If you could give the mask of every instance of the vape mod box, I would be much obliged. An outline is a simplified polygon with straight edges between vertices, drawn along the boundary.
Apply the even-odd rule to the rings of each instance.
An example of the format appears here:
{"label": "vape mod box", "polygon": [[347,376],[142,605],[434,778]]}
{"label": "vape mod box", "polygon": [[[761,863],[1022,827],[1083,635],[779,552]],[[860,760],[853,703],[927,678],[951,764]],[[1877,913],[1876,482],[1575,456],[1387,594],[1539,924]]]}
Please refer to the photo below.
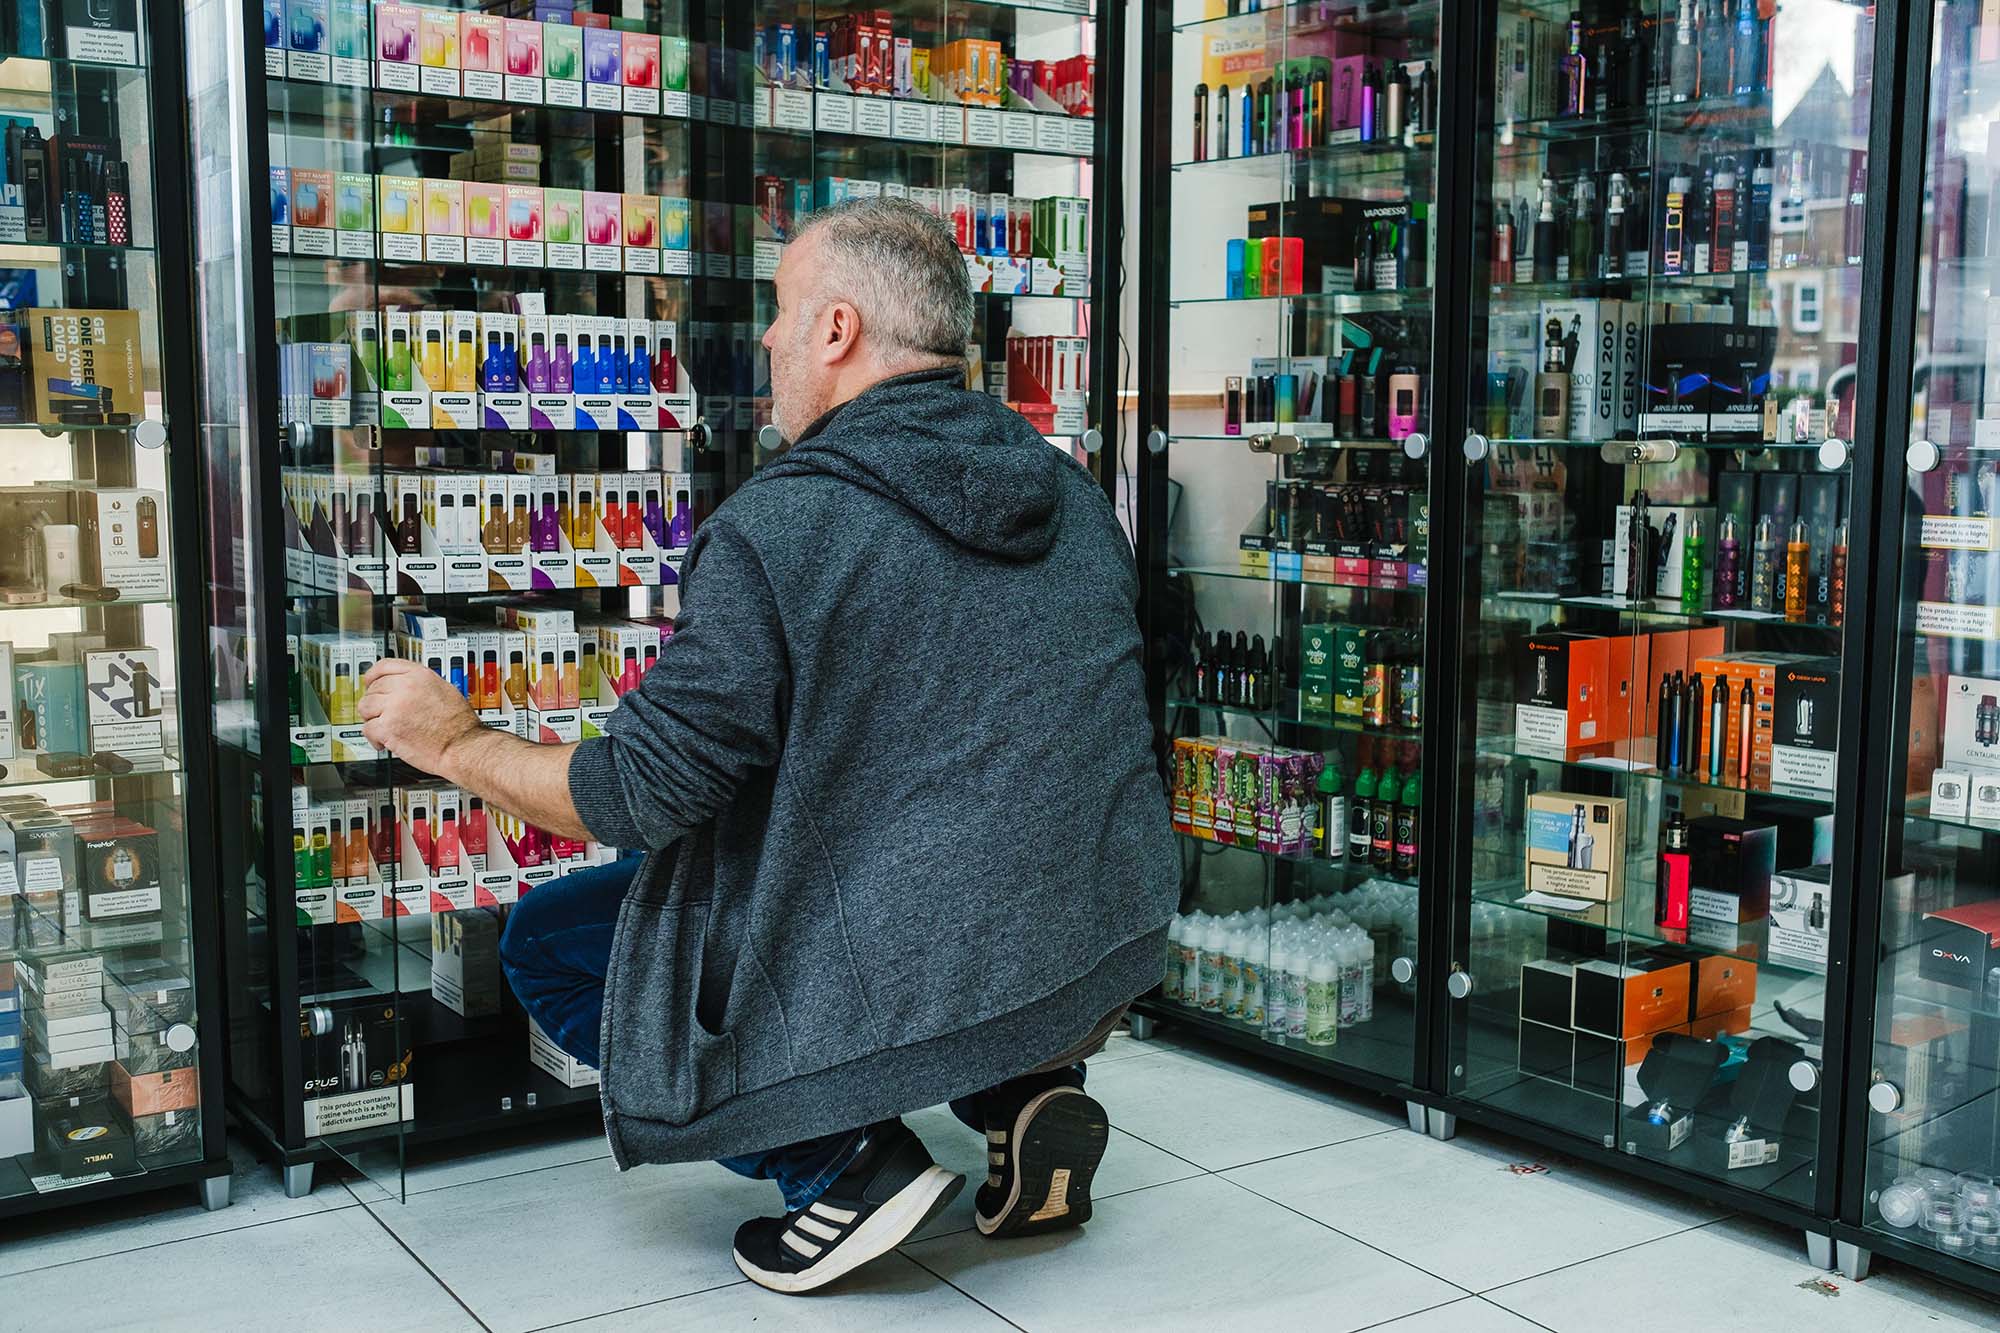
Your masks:
{"label": "vape mod box", "polygon": [[1644,337],[1644,306],[1640,303],[1598,299],[1542,302],[1538,329],[1546,329],[1552,321],[1560,326],[1573,350],[1569,370],[1571,379],[1568,439],[1582,441],[1633,437],[1638,424],[1640,358]]}
{"label": "vape mod box", "polygon": [[2000,772],[2000,680],[1954,675],[1947,680],[1944,705],[1944,722],[1939,762],[1951,769]]}
{"label": "vape mod box", "polygon": [[1808,788],[1828,793],[1834,790],[1835,757],[1838,735],[1839,699],[1838,658],[1827,658],[1783,664],[1776,671],[1770,757],[1771,785]]}
{"label": "vape mod box", "polygon": [[1979,994],[1983,992],[1989,972],[2000,965],[2000,898],[1942,909],[1925,915],[1919,962],[1919,976]]}
{"label": "vape mod box", "polygon": [[1525,749],[1555,754],[1578,748],[1608,744],[1625,738],[1629,717],[1633,641],[1629,638],[1611,638],[1557,631],[1529,635],[1524,643],[1517,678],[1515,718],[1516,742]]}
{"label": "vape mod box", "polygon": [[[1634,532],[1635,510],[1623,504],[1616,509],[1613,537],[1613,596],[1656,597],[1678,600],[1683,596],[1688,534],[1698,521],[1708,555],[1701,572],[1701,605],[1711,605],[1717,540],[1715,510],[1705,507],[1649,506],[1645,512],[1645,532]],[[1635,557],[1646,564],[1635,579],[1632,568]]]}
{"label": "vape mod box", "polygon": [[1690,326],[1704,330],[1711,344],[1709,378],[1709,435],[1748,441],[1776,439],[1777,399],[1773,390],[1771,369],[1776,347],[1776,328],[1768,325],[1728,323]]}
{"label": "vape mod box", "polygon": [[[1371,211],[1386,208],[1384,202],[1321,196],[1253,205],[1248,209],[1246,237],[1253,240],[1297,239],[1302,247],[1292,252],[1302,265],[1302,277],[1284,274],[1289,290],[1310,292],[1352,289],[1354,258],[1363,226],[1372,224]],[[1397,215],[1407,217],[1407,205],[1396,206]]]}
{"label": "vape mod box", "polygon": [[1763,919],[1769,912],[1771,880],[1775,872],[1778,834],[1777,827],[1719,816],[1708,816],[1689,822],[1692,875],[1691,916],[1738,924]]}
{"label": "vape mod box", "polygon": [[29,356],[33,421],[44,423],[115,423],[132,420],[143,399],[143,374],[138,315],[135,311],[32,308],[22,313],[30,341]]}
{"label": "vape mod box", "polygon": [[129,1130],[110,1102],[94,1098],[79,1105],[57,1108],[43,1117],[44,1146],[58,1173],[65,1177],[126,1172],[137,1168],[133,1141]]}
{"label": "vape mod box", "polygon": [[1769,959],[1824,974],[1827,970],[1832,902],[1830,865],[1815,865],[1781,872],[1772,879],[1769,934],[1766,948]]}
{"label": "vape mod box", "polygon": [[1574,972],[1574,1006],[1572,1024],[1577,1030],[1622,1040],[1672,1028],[1688,1021],[1690,1005],[1691,973],[1687,962],[1644,955],[1623,965],[1605,960],[1593,960],[1578,964]]}
{"label": "vape mod box", "polygon": [[116,591],[123,598],[135,599],[165,596],[169,587],[162,540],[165,521],[164,495],[154,491],[92,488],[78,493],[79,520],[85,534],[86,571],[98,586]]}
{"label": "vape mod box", "polygon": [[1604,903],[1619,900],[1623,887],[1626,808],[1625,799],[1555,791],[1530,793],[1526,812],[1527,826],[1526,883],[1528,891]]}

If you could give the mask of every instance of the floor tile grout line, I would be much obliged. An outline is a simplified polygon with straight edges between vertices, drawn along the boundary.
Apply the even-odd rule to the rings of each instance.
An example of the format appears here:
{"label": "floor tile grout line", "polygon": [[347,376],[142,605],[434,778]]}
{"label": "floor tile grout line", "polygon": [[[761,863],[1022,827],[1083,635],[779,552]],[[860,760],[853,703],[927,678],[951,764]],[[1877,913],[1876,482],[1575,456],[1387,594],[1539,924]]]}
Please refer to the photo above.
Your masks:
{"label": "floor tile grout line", "polygon": [[1211,1174],[1222,1174],[1322,1150],[1363,1142],[1402,1131],[1404,1126],[1389,1126],[1381,1129],[1358,1135],[1352,1138],[1338,1139],[1222,1167],[1212,1169]]}
{"label": "floor tile grout line", "polygon": [[[1595,1262],[1716,1225],[1734,1219],[1734,1213],[1678,1228],[1674,1230],[1594,1255],[1575,1260],[1483,1289],[1473,1294],[1485,1297],[1519,1284],[1540,1279],[1581,1265]],[[1499,1306],[1514,1313],[1509,1307]]]}
{"label": "floor tile grout line", "polygon": [[1391,1252],[1251,1188],[1225,1175],[1220,1175],[1220,1179],[1254,1197],[1261,1199],[1373,1251],[1397,1263],[1428,1276],[1470,1296],[1480,1294]]}
{"label": "floor tile grout line", "polygon": [[363,1210],[419,1267],[429,1277],[456,1303],[460,1306],[479,1328],[487,1333],[493,1333],[491,1326],[478,1316],[467,1302],[438,1274],[424,1260],[384,1219],[376,1215],[373,1209],[364,1204]]}
{"label": "floor tile grout line", "polygon": [[1483,1294],[1476,1294],[1473,1298],[1488,1306],[1521,1320],[1546,1333],[1557,1333],[1554,1329],[1527,1315],[1490,1300]]}
{"label": "floor tile grout line", "polygon": [[415,1198],[473,1185],[486,1184],[561,1168],[587,1164],[592,1162],[612,1160],[608,1147],[605,1152],[597,1155],[564,1162],[555,1162],[494,1175],[452,1182],[441,1185],[407,1191],[407,1198]]}
{"label": "floor tile grout line", "polygon": [[[230,1226],[73,1258],[21,1269],[0,1275],[0,1281],[101,1259],[118,1257],[191,1241],[197,1241],[241,1231],[307,1219],[362,1206],[358,1200],[353,1200],[350,1191],[350,1203]],[[92,1229],[87,1227],[65,1228],[65,1234],[80,1234]],[[126,1222],[119,1220],[99,1224],[107,1226],[125,1226]]]}
{"label": "floor tile grout line", "polygon": [[717,1291],[750,1285],[748,1278],[739,1278],[735,1280],[650,1301],[642,1301],[632,1305],[581,1316],[551,1324],[537,1326],[528,1333],[550,1333],[554,1330],[573,1327],[598,1319],[649,1308]]}
{"label": "floor tile grout line", "polygon": [[921,1270],[960,1294],[1020,1333],[1028,1333],[1024,1326],[1008,1318],[940,1273],[926,1265],[920,1260],[906,1253],[900,1248],[895,1252]]}
{"label": "floor tile grout line", "polygon": [[1347,1333],[1364,1333],[1389,1326],[1403,1320],[1460,1304],[1468,1300],[1475,1301],[1480,1299],[1477,1294],[1470,1293],[1439,1302],[1433,1305],[1395,1315],[1355,1329],[1347,1330]]}

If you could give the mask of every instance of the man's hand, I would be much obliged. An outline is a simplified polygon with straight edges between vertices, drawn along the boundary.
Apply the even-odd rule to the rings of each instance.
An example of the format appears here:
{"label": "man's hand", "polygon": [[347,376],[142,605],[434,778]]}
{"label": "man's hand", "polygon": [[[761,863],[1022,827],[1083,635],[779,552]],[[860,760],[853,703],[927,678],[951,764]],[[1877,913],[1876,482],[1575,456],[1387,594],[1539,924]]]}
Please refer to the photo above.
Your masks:
{"label": "man's hand", "polygon": [[366,690],[358,706],[365,737],[375,746],[388,750],[423,771],[447,777],[448,753],[452,747],[485,730],[468,703],[447,681],[417,663],[395,657],[379,659],[362,678]]}

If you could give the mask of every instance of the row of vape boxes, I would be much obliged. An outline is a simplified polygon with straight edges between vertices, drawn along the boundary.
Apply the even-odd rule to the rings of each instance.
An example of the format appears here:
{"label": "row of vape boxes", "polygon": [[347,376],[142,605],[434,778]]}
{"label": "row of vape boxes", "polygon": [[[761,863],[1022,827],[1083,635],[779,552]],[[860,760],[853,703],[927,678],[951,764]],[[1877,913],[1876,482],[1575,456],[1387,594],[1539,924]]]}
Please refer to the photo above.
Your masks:
{"label": "row of vape boxes", "polygon": [[13,902],[0,916],[0,951],[73,947],[93,940],[101,929],[159,923],[163,905],[162,840],[158,831],[104,805],[52,807],[39,795],[19,794],[0,802],[0,885]]}
{"label": "row of vape boxes", "polygon": [[[2000,460],[1977,453],[1952,459],[1926,479],[1925,512],[1920,519],[1919,537],[1923,566],[1915,627],[1919,632],[1977,640],[2000,638]],[[1982,430],[1975,449],[1990,448],[1993,438]]]}
{"label": "row of vape boxes", "polygon": [[[325,469],[288,469],[281,475],[287,498],[287,575],[293,586],[407,594],[658,586],[678,583],[679,556],[691,539],[696,517],[689,474],[648,472],[558,473],[399,472],[382,475],[336,473]],[[552,455],[533,455],[553,465]]]}
{"label": "row of vape boxes", "polygon": [[537,3],[532,17],[505,18],[486,13],[398,3],[374,4],[371,43],[370,0],[263,0],[266,75],[363,87],[372,84],[393,91],[653,114],[667,113],[685,115],[690,51],[688,38],[640,31],[635,22],[598,13],[576,11],[571,6]]}
{"label": "row of vape boxes", "polygon": [[1248,743],[1224,737],[1175,737],[1171,771],[1170,806],[1174,828],[1197,837],[1283,855],[1312,855],[1315,824],[1311,810],[1325,757],[1322,753]]}
{"label": "row of vape boxes", "polygon": [[53,960],[0,961],[0,1155],[37,1155],[38,1164],[70,1177],[137,1166],[135,1155],[184,1150],[198,1134],[199,1098],[191,988],[185,976],[158,961],[121,963],[116,973],[106,971],[102,955],[89,954]]}
{"label": "row of vape boxes", "polygon": [[1390,290],[1423,287],[1432,268],[1428,205],[1408,200],[1371,200],[1317,195],[1253,205],[1246,210],[1245,237],[1225,241],[1225,296],[1234,299],[1323,292]]}
{"label": "row of vape boxes", "polygon": [[293,786],[294,904],[298,926],[346,923],[513,904],[527,891],[567,873],[617,860],[618,850],[556,835],[503,812],[486,808],[480,798],[449,784],[431,782],[390,788],[350,788],[320,793],[305,785]]}
{"label": "row of vape boxes", "polygon": [[[1771,614],[1812,623],[1839,624],[1845,612],[1847,484],[1837,472],[1721,471],[1715,504],[1653,504],[1639,491],[1615,510],[1609,568],[1601,568],[1603,590],[1615,597],[1684,599],[1693,577],[1697,606]],[[1793,589],[1793,573],[1803,573],[1803,586]]]}
{"label": "row of vape boxes", "polygon": [[1240,537],[1240,552],[1247,569],[1261,566],[1273,578],[1305,578],[1349,586],[1391,589],[1427,586],[1429,496],[1427,490],[1293,480],[1267,482],[1267,500],[1255,523]]}
{"label": "row of vape boxes", "polygon": [[[1934,703],[1930,718],[1918,718],[1911,730],[1934,729],[1933,751],[1929,756],[1912,753],[1913,767],[1926,758],[1930,759],[1930,815],[1942,819],[2000,822],[2000,680],[1951,674],[1945,682],[1942,699]],[[1923,708],[1921,695],[1913,703],[1913,711]]]}
{"label": "row of vape boxes", "polygon": [[[287,420],[328,426],[375,425],[391,429],[548,431],[559,430],[680,431],[693,421],[693,394],[680,371],[677,323],[615,317],[426,311],[352,312],[334,319],[293,320],[280,350],[281,408]],[[518,298],[534,307],[533,293]]]}
{"label": "row of vape boxes", "polygon": [[1776,327],[1741,323],[1734,305],[1580,299],[1541,301],[1538,313],[1499,314],[1489,354],[1486,423],[1496,438],[1590,440],[1631,438],[1640,433],[1786,443],[1818,441],[1828,435],[1828,412],[1809,394],[1785,396],[1772,374]]}
{"label": "row of vape boxes", "polygon": [[812,88],[881,97],[916,98],[990,108],[1012,107],[1090,117],[1094,111],[1095,56],[1084,54],[1053,60],[1020,59],[1008,54],[999,38],[965,37],[931,48],[917,46],[909,35],[897,35],[890,11],[878,9],[828,17],[825,27],[812,29],[808,64],[801,64],[800,31],[793,22],[780,22],[755,29],[753,60],[765,79],[780,86]]}
{"label": "row of vape boxes", "polygon": [[1536,959],[1523,965],[1520,980],[1520,1066],[1524,1072],[1609,1097],[1618,1096],[1661,1033],[1675,1033],[1706,1041],[1750,1030],[1759,972],[1754,962],[1727,954],[1707,954],[1665,947],[1618,962],[1596,959],[1575,963]]}
{"label": "row of vape boxes", "polygon": [[1086,410],[1089,339],[1084,336],[1028,335],[1010,331],[1006,341],[1005,388],[1007,402],[1045,434],[1072,435],[1080,433],[1087,424]]}
{"label": "row of vape boxes", "polygon": [[686,198],[448,179],[272,166],[270,182],[274,250],[298,255],[388,260],[620,272],[691,274],[692,211]]}
{"label": "row of vape boxes", "polygon": [[14,645],[0,641],[0,760],[31,756],[52,779],[130,771],[131,758],[163,750],[164,691],[160,675],[160,650],[153,648],[110,648],[102,631],[61,631],[50,634],[48,647],[17,657]]}
{"label": "row of vape boxes", "polygon": [[442,617],[406,610],[390,655],[377,640],[336,634],[309,634],[287,638],[301,685],[292,701],[292,744],[297,762],[330,762],[377,757],[378,753],[363,735],[357,710],[364,674],[381,656],[394,655],[423,665],[453,685],[472,704],[485,725],[540,743],[564,743],[604,734],[609,715],[621,697],[636,686],[672,634],[671,620],[586,622],[579,630],[573,611],[503,606],[496,608],[496,628],[452,625]]}
{"label": "row of vape boxes", "polygon": [[[1732,783],[1760,791],[1786,787],[1831,791],[1840,712],[1837,659],[1775,652],[1724,652],[1724,629],[1711,627],[1623,636],[1603,636],[1548,630],[1526,636],[1517,665],[1514,740],[1523,751],[1560,757],[1587,755],[1666,767],[1661,682],[1675,676],[1725,684],[1724,698],[1699,703],[1705,717],[1711,706],[1723,709],[1721,773]],[[1695,743],[1676,767],[1698,774],[1716,771],[1711,759],[1718,729],[1702,726],[1685,729]],[[1745,737],[1750,747],[1747,781],[1741,781]],[[1752,715],[1745,726],[1743,691],[1749,687]]]}

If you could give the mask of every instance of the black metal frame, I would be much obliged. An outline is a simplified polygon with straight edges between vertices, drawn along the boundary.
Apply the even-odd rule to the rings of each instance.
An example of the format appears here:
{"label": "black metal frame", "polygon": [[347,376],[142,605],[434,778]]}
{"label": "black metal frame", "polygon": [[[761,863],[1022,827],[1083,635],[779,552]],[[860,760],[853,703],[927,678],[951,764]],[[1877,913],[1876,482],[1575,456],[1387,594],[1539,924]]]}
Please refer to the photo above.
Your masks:
{"label": "black metal frame", "polygon": [[[1880,646],[1896,642],[1906,584],[1900,454],[1909,414],[1926,149],[1932,12],[1913,0],[1886,0],[1877,7],[1866,232],[1877,241],[1862,276],[1848,568],[1869,572],[1850,581],[1841,657],[1841,747],[1836,759],[1836,790],[1862,796],[1860,818],[1835,821],[1836,900],[1829,951],[1821,1106],[1812,1203],[1807,1207],[1588,1140],[1450,1091],[1464,1033],[1465,1006],[1448,998],[1445,981],[1470,951],[1470,920],[1456,896],[1470,881],[1471,851],[1455,817],[1470,804],[1470,773],[1461,771],[1455,736],[1470,726],[1475,699],[1457,664],[1467,650],[1460,598],[1472,529],[1458,443],[1471,431],[1472,367],[1483,358],[1484,333],[1472,319],[1434,321],[1439,377],[1433,388],[1431,584],[1426,612],[1428,670],[1423,770],[1435,797],[1424,810],[1425,882],[1421,892],[1418,1024],[1411,1086],[1198,1021],[1187,1024],[1191,1033],[1365,1090],[1396,1095],[1595,1164],[1722,1201],[1734,1209],[1895,1257],[1983,1291],[2000,1293],[2000,1273],[1861,1227],[1866,1200],[1867,1090],[1871,1075],[1883,883],[1897,820],[1878,788],[1907,728],[1908,699],[1884,697],[1873,663]],[[1493,112],[1495,7],[1443,5],[1439,68],[1470,73],[1443,80],[1433,309],[1472,311],[1484,276],[1490,229],[1479,195],[1477,150]],[[1169,416],[1172,20],[1169,6],[1152,6],[1141,34],[1141,126],[1139,431],[1165,431]],[[1166,555],[1167,453],[1138,452],[1141,622],[1148,650],[1147,695],[1163,757],[1167,741],[1165,666],[1156,650]],[[1149,998],[1138,1012],[1171,1023],[1186,1011]]]}
{"label": "black metal frame", "polygon": [[198,417],[193,354],[190,170],[185,113],[181,8],[158,2],[145,7],[148,109],[152,141],[142,146],[127,139],[128,151],[148,150],[151,154],[161,351],[160,384],[171,436],[166,458],[172,526],[175,652],[180,736],[184,872],[188,894],[190,959],[196,1000],[202,1154],[198,1160],[42,1194],[0,1197],[0,1220],[230,1176],[224,1109],[227,1022],[220,964],[219,912],[213,839],[211,725],[203,544],[200,525],[203,463],[196,438]]}

